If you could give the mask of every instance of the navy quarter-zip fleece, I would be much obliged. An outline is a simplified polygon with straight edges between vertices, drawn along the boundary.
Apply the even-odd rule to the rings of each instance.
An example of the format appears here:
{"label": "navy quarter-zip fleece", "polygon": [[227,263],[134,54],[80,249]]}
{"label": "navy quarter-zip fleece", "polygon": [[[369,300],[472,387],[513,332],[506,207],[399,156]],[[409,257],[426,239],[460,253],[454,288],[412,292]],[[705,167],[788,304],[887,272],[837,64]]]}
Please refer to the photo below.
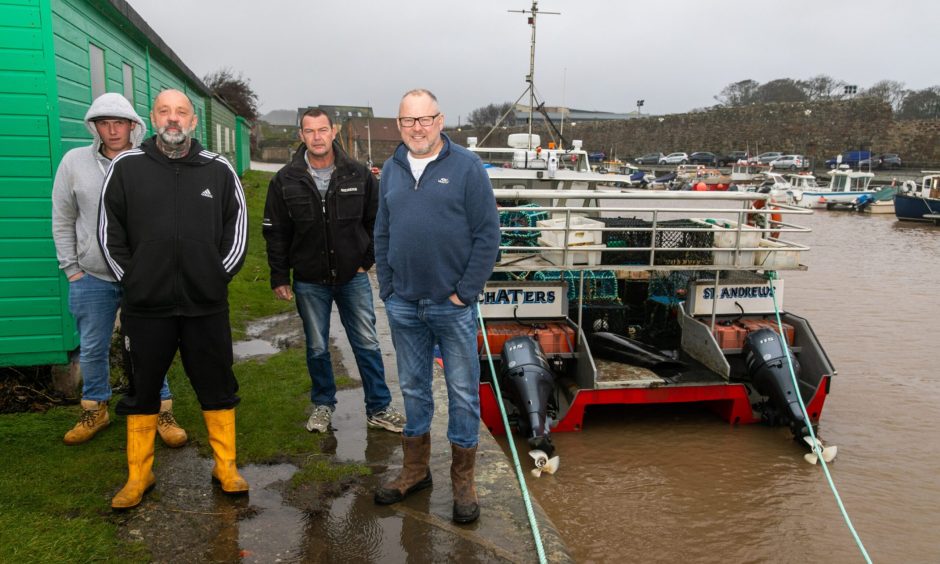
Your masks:
{"label": "navy quarter-zip fleece", "polygon": [[385,300],[393,293],[403,299],[411,301],[426,299],[441,303],[455,293],[464,304],[471,305],[476,302],[495,264],[500,240],[499,219],[491,184],[479,157],[468,150],[453,143],[442,133],[443,144],[440,153],[426,168],[419,182],[415,182],[407,158],[408,149],[403,143],[399,145],[392,157],[384,163],[380,183],[379,207],[375,227],[375,258],[381,298]]}

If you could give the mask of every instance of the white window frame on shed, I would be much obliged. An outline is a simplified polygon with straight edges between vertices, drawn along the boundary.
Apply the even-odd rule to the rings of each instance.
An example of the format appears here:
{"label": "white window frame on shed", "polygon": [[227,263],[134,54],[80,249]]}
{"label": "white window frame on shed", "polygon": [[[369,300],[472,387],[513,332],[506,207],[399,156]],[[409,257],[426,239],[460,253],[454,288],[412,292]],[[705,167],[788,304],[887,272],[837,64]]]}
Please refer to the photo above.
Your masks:
{"label": "white window frame on shed", "polygon": [[217,153],[222,153],[222,127],[220,123],[216,123],[216,127],[215,144],[216,145],[215,149]]}
{"label": "white window frame on shed", "polygon": [[92,101],[107,91],[105,69],[105,56],[104,51],[101,47],[89,42],[89,67],[92,97]]}
{"label": "white window frame on shed", "polygon": [[122,66],[124,97],[130,102],[133,107],[134,104],[134,95],[133,72],[133,67],[125,61]]}
{"label": "white window frame on shed", "polygon": [[225,143],[225,153],[229,153],[231,151],[230,134],[231,130],[227,126],[225,129],[225,137],[224,135]]}

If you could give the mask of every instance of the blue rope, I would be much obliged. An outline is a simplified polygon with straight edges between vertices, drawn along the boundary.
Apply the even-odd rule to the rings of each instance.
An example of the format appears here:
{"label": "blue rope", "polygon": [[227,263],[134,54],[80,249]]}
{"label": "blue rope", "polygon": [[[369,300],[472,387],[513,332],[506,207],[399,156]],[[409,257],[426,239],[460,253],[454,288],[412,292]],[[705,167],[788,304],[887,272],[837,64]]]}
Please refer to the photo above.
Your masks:
{"label": "blue rope", "polygon": [[479,322],[483,333],[483,340],[492,377],[492,382],[496,395],[503,424],[506,431],[510,448],[528,519],[533,535],[540,564],[546,564],[547,561],[538,526],[535,517],[526,483],[512,435],[503,401],[487,336],[485,325],[479,303],[476,304]]}
{"label": "blue rope", "polygon": [[822,452],[815,434],[798,383],[783,328],[779,310],[776,299],[773,282],[777,275],[773,270],[767,273],[769,281],[770,291],[773,301],[780,339],[787,353],[786,357],[792,381],[803,416],[813,442],[813,449],[822,467],[830,488],[845,522],[867,564],[872,564],[871,559],[853,525],[834,483],[826,462],[822,456]]}

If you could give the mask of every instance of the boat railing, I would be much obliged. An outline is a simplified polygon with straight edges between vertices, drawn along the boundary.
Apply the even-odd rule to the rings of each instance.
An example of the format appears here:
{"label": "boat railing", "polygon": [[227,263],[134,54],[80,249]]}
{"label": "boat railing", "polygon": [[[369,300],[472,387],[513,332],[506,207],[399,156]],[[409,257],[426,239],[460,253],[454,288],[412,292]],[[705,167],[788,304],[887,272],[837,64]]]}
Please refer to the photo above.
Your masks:
{"label": "boat railing", "polygon": [[[769,201],[767,195],[745,192],[691,192],[536,190],[497,189],[493,192],[500,203],[502,240],[500,260],[495,269],[502,272],[552,270],[609,270],[618,272],[660,270],[732,270],[753,271],[776,270],[805,270],[798,257],[810,247],[789,240],[790,236],[810,232],[810,228],[791,222],[788,216],[810,214],[812,210]],[[553,206],[528,203],[532,200],[560,204]],[[562,205],[571,201],[584,203],[580,206]],[[754,208],[755,202],[764,202],[764,207]]]}

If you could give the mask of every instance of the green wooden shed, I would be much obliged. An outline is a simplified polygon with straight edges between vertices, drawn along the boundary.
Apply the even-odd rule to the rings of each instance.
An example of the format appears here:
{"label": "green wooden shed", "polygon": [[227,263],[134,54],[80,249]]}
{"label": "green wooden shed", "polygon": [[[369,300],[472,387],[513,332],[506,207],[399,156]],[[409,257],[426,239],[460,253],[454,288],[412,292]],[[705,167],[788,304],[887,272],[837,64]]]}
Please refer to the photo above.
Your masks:
{"label": "green wooden shed", "polygon": [[127,3],[122,0],[0,0],[0,205],[0,366],[67,363],[70,352],[78,347],[78,337],[67,304],[68,287],[65,276],[59,271],[51,231],[51,189],[56,168],[65,151],[91,142],[82,118],[93,99],[104,92],[119,92],[129,99],[141,116],[148,117],[153,97],[165,88],[177,88],[192,98],[200,122],[195,136],[210,150],[219,149],[241,173],[249,165],[240,148],[243,143],[247,154],[248,138],[233,111],[212,96],[202,82]]}

